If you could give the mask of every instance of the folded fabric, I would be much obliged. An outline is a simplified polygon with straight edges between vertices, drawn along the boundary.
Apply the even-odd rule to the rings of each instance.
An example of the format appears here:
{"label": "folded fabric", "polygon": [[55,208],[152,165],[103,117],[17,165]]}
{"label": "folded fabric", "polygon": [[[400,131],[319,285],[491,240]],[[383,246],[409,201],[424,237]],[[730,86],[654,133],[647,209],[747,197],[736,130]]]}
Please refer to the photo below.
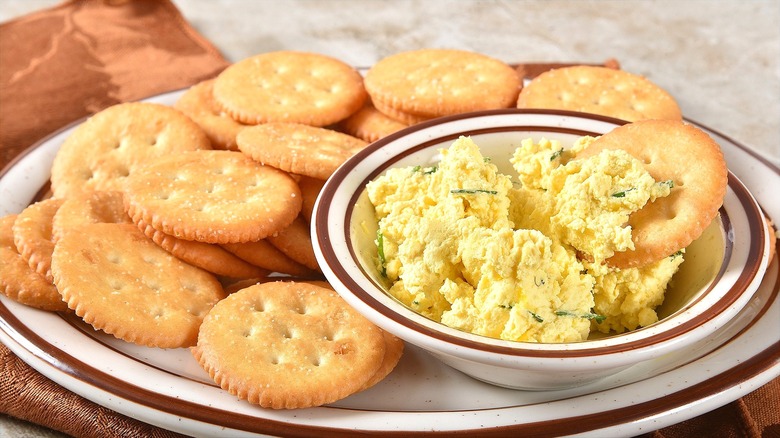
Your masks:
{"label": "folded fabric", "polygon": [[185,87],[205,78],[213,76],[229,65],[217,49],[190,26],[170,1],[146,0],[120,1],[72,0],[53,8],[40,11],[0,25],[0,157],[0,168],[4,167],[11,159],[45,135],[82,117],[119,102],[135,100],[166,91]]}

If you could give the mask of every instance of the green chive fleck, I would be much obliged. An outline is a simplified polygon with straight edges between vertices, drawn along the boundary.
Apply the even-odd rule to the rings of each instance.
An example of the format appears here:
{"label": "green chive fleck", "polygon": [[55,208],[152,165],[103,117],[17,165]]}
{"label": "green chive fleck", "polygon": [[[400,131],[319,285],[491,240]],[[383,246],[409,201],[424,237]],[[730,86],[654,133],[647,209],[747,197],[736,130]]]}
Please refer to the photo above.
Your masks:
{"label": "green chive fleck", "polygon": [[674,253],[670,256],[670,260],[673,260],[677,258],[678,257],[683,255],[683,250],[678,250],[678,251]]}
{"label": "green chive fleck", "polygon": [[560,157],[563,151],[563,149],[559,149],[552,154],[550,158],[550,161],[554,161],[555,159]]}
{"label": "green chive fleck", "polygon": [[535,320],[540,323],[541,323],[545,320],[542,317],[535,313],[529,310],[528,311],[528,312],[532,317]]}
{"label": "green chive fleck", "polygon": [[559,310],[555,312],[555,315],[560,316],[575,317],[586,318],[584,319],[594,320],[598,323],[603,322],[606,318],[606,316],[601,315],[589,312],[581,315],[576,314],[576,313],[564,310]]}
{"label": "green chive fleck", "polygon": [[434,173],[438,170],[438,166],[434,166],[430,167],[425,169],[427,170],[423,171],[424,176],[425,175],[426,175]]}
{"label": "green chive fleck", "polygon": [[419,165],[417,165],[412,168],[412,173],[413,173],[417,172],[421,170],[421,166]]}
{"label": "green chive fleck", "polygon": [[476,194],[481,193],[494,195],[498,193],[499,192],[494,190],[474,189],[452,189],[449,193],[456,194]]}
{"label": "green chive fleck", "polygon": [[636,187],[633,187],[626,190],[614,193],[610,196],[617,198],[624,198],[628,192],[636,190]]}

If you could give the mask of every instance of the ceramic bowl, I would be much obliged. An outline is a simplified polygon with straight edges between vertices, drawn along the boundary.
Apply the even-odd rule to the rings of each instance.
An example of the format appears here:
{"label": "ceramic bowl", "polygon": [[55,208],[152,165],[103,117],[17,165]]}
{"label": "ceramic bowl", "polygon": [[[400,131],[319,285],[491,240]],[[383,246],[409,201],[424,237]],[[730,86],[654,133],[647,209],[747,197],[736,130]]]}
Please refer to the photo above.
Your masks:
{"label": "ceramic bowl", "polygon": [[405,306],[387,293],[388,286],[376,270],[377,250],[375,243],[377,220],[365,190],[366,184],[390,168],[420,165],[429,166],[439,161],[439,150],[450,146],[459,136],[468,135],[503,173],[514,174],[508,159],[524,138],[557,139],[567,148],[580,136],[603,134],[625,122],[610,118],[562,111],[508,109],[465,114],[442,118],[415,125],[377,141],[344,163],[325,184],[316,203],[312,231],[315,253],[326,277],[345,300],[374,323],[389,332],[427,351],[449,365],[477,379],[504,387],[532,390],[560,389],[589,383],[639,363],[689,346],[713,334],[743,308],[757,288],[769,262],[769,239],[764,218],[757,203],[742,183],[730,173],[727,193],[719,216],[701,237],[688,248],[684,261],[666,293],[664,303],[658,308],[659,322],[630,332],[609,336],[597,336],[582,342],[557,344],[506,341],[467,333],[428,319]]}

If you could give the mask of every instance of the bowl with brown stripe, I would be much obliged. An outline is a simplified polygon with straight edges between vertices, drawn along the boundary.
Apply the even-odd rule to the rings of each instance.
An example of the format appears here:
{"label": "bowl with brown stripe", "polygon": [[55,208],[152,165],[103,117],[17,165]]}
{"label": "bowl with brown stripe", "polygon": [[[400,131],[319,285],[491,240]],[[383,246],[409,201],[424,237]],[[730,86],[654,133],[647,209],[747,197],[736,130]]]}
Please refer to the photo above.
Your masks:
{"label": "bowl with brown stripe", "polygon": [[503,340],[462,331],[428,318],[406,306],[387,292],[390,286],[378,268],[377,217],[366,191],[366,184],[393,168],[415,166],[432,166],[441,159],[440,150],[448,147],[461,136],[469,136],[503,173],[513,172],[508,159],[524,138],[557,139],[565,148],[583,136],[600,136],[626,123],[609,117],[554,110],[504,109],[477,112],[440,118],[409,127],[376,141],[347,161],[333,174],[322,189],[315,208],[312,231],[315,253],[326,277],[347,302],[377,325],[400,338],[425,350],[449,365],[479,380],[505,387],[532,390],[551,390],[587,384],[643,362],[698,345],[721,329],[745,307],[758,287],[770,261],[770,234],[760,207],[745,186],[732,174],[728,174],[728,186],[719,213],[702,235],[686,248],[685,259],[666,290],[663,304],[657,307],[658,321],[637,329],[617,334],[591,336],[579,342],[550,343]]}

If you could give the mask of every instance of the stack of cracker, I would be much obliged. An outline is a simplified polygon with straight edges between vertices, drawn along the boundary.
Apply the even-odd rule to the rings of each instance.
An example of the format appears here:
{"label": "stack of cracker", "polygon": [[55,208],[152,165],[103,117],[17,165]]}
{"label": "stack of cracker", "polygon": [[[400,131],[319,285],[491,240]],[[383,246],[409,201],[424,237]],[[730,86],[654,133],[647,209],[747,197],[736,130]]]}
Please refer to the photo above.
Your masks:
{"label": "stack of cracker", "polygon": [[[1,291],[18,302],[44,310],[71,313],[99,330],[134,344],[163,348],[192,347],[194,355],[223,387],[240,397],[269,408],[300,408],[329,403],[372,386],[389,374],[400,359],[404,343],[376,327],[348,306],[324,281],[302,282],[298,279],[322,279],[308,231],[314,203],[327,177],[345,160],[368,142],[325,127],[342,121],[363,107],[367,98],[360,73],[340,61],[320,55],[300,52],[273,52],[238,62],[213,79],[193,86],[172,107],[142,102],[119,104],[99,112],[75,128],[56,155],[51,174],[51,197],[34,203],[19,214],[4,217],[0,223]],[[237,335],[247,344],[239,352],[239,362],[266,364],[247,373],[245,364],[231,370],[235,348],[224,348],[221,340],[232,342]],[[232,318],[243,327],[237,334],[227,320]],[[272,351],[276,356],[269,362],[266,356]]]}

